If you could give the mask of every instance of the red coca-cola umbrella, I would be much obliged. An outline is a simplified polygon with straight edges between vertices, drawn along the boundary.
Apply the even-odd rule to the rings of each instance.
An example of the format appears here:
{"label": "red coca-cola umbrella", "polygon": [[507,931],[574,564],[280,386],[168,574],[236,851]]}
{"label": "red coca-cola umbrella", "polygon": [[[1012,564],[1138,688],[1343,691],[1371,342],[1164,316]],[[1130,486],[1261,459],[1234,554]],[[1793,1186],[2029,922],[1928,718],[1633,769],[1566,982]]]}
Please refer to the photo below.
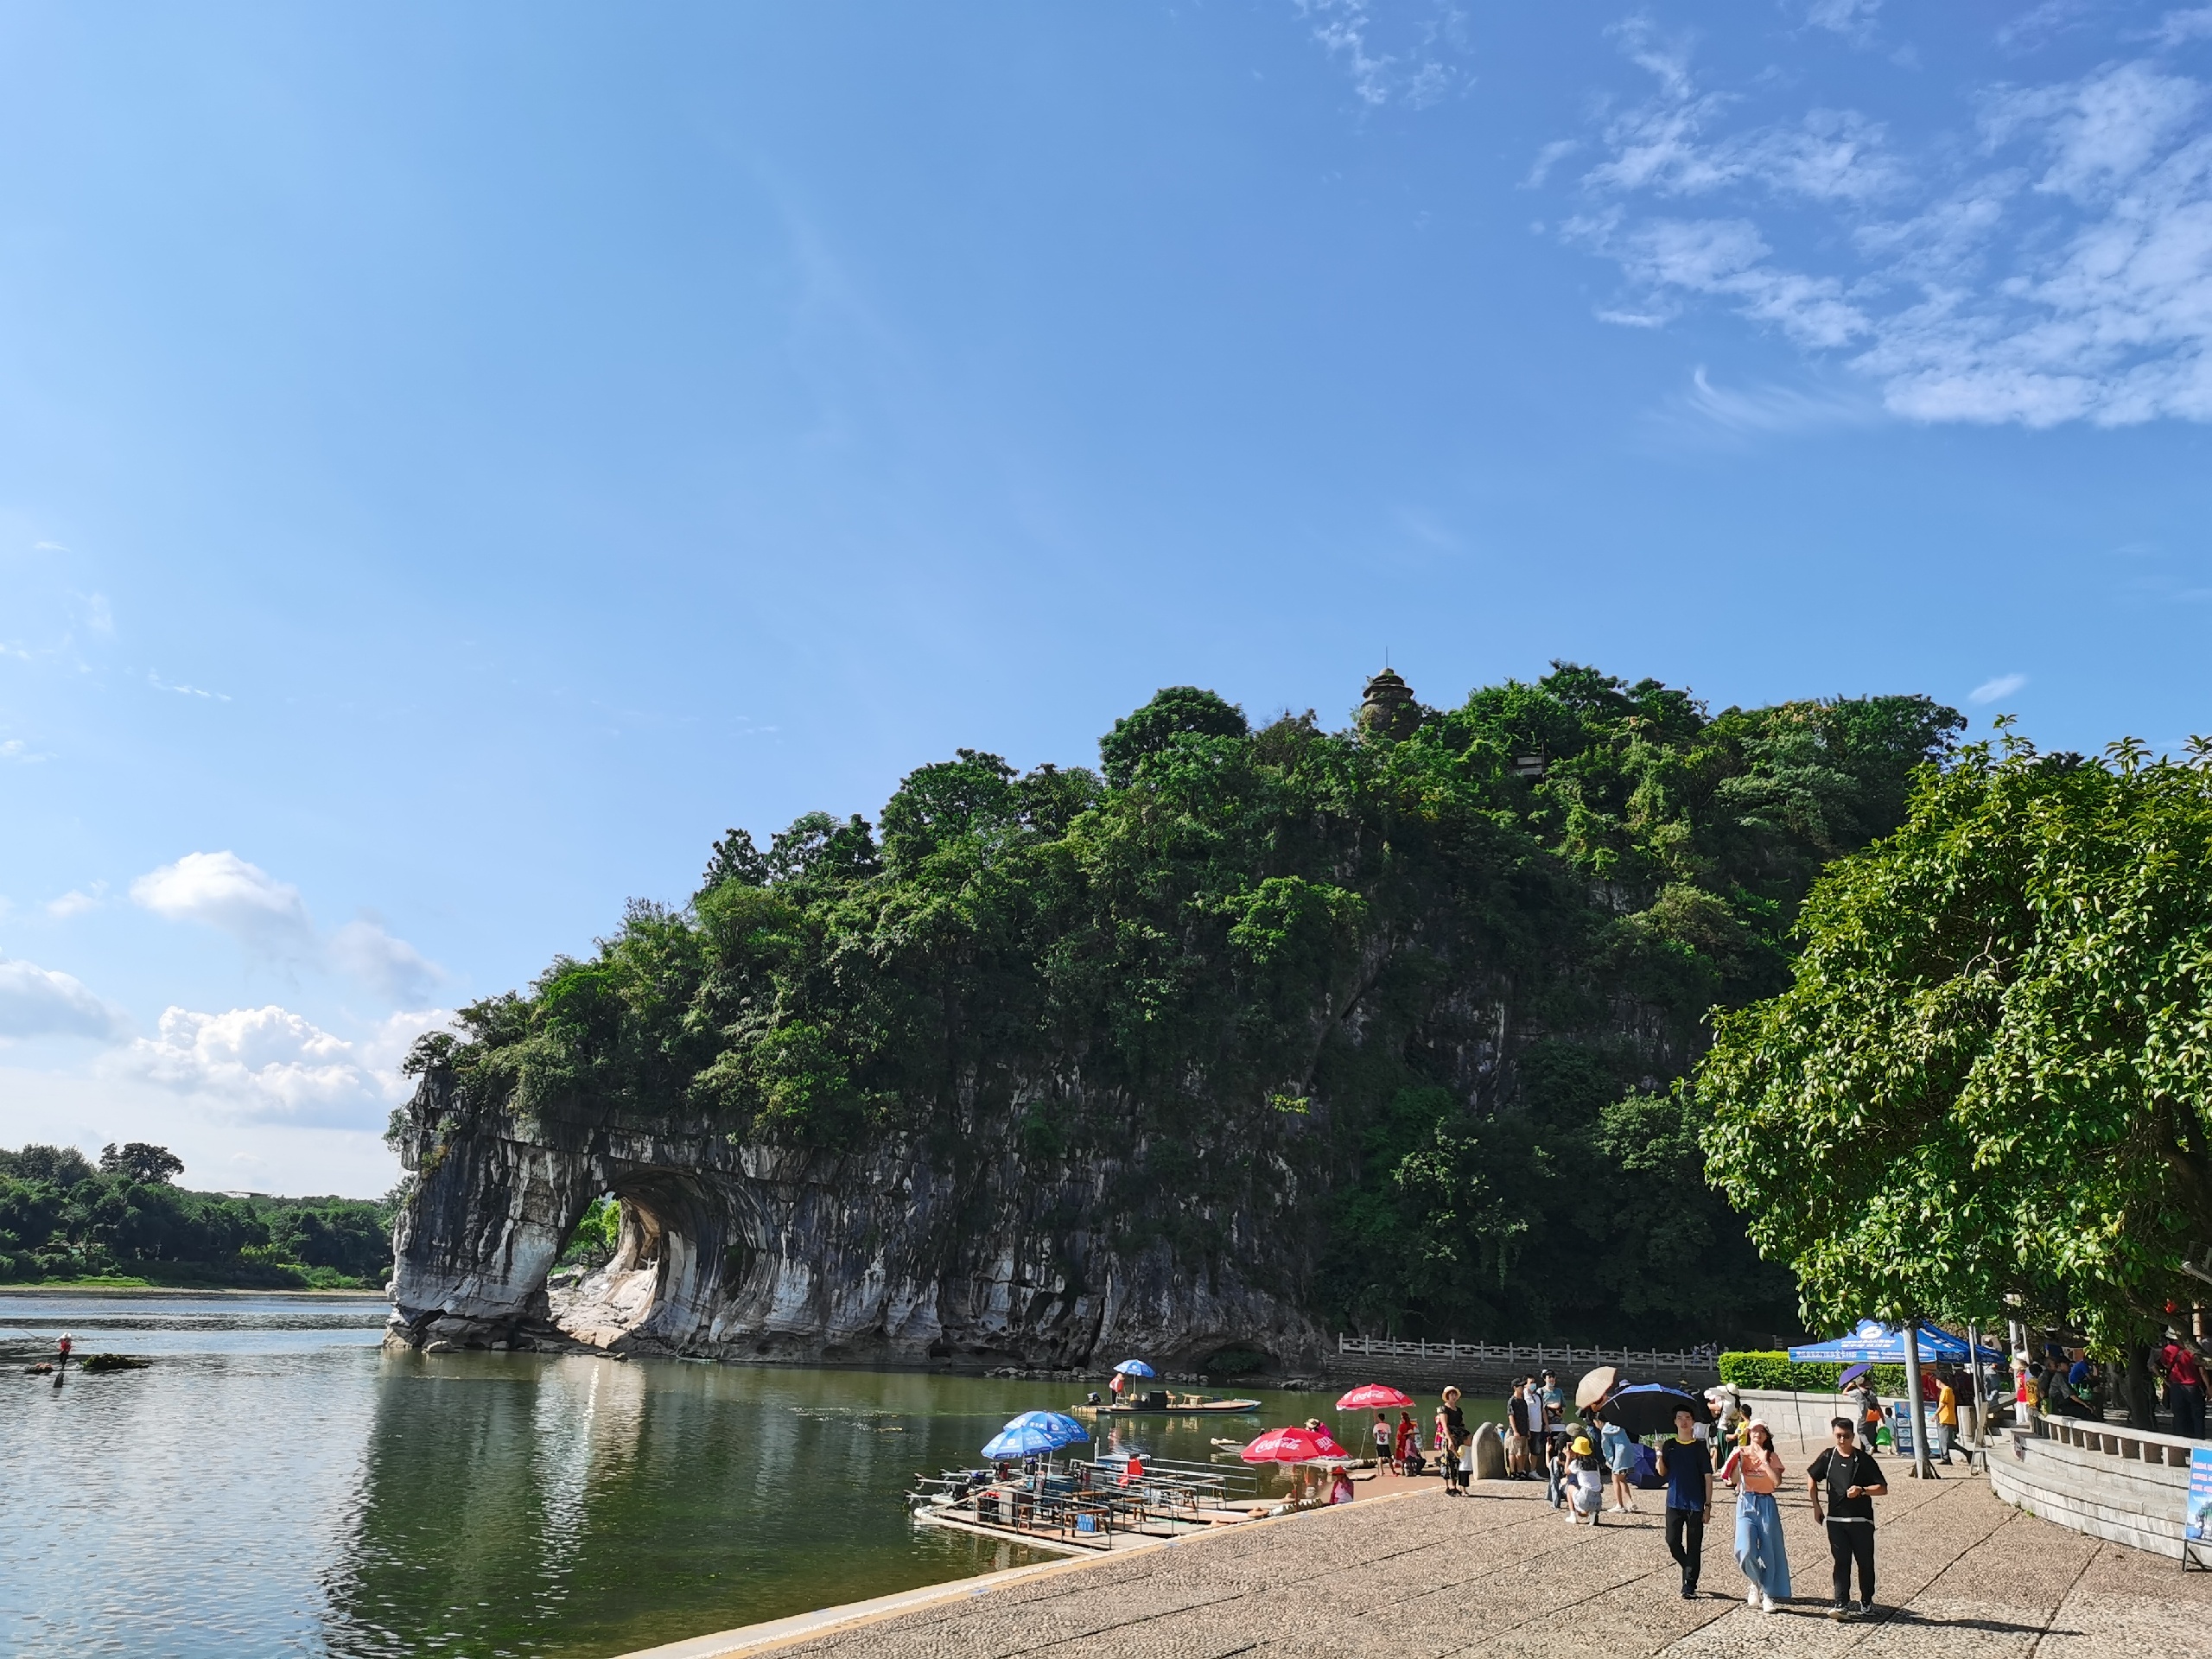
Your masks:
{"label": "red coca-cola umbrella", "polygon": [[1349,1455],[1325,1430],[1315,1431],[1294,1425],[1267,1431],[1241,1450],[1240,1457],[1248,1463],[1298,1464],[1335,1459],[1346,1459]]}
{"label": "red coca-cola umbrella", "polygon": [[1357,1387],[1345,1394],[1336,1403],[1336,1409],[1342,1411],[1409,1408],[1414,1403],[1411,1395],[1387,1385],[1371,1383]]}

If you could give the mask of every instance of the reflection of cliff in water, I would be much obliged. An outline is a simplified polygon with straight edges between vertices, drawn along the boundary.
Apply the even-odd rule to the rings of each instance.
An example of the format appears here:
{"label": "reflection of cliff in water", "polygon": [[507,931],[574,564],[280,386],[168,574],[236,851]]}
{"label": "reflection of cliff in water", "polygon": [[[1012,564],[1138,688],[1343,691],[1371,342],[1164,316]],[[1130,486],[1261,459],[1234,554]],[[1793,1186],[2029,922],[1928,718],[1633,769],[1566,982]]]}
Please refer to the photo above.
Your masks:
{"label": "reflection of cliff in water", "polygon": [[326,1642],[337,1655],[414,1653],[436,1643],[465,1651],[605,1655],[1003,1565],[970,1541],[911,1527],[899,1496],[914,1469],[971,1459],[977,1427],[966,1416],[931,1414],[938,1380],[530,1356],[391,1356],[382,1366],[356,1516],[324,1588]]}

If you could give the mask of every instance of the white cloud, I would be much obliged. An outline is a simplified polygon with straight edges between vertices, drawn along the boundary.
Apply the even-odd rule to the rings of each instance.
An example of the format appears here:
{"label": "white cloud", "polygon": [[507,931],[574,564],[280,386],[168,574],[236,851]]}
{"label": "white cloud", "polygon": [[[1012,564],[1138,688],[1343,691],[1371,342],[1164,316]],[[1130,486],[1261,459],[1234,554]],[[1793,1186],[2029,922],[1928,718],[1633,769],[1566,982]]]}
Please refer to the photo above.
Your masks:
{"label": "white cloud", "polygon": [[255,951],[281,960],[305,960],[315,954],[315,928],[298,889],[227,850],[213,853],[194,852],[135,880],[129,889],[134,902],[168,919],[196,921],[228,933]]}
{"label": "white cloud", "polygon": [[[1624,49],[1657,79],[1654,97],[1605,124],[1605,155],[1580,181],[1590,207],[1562,222],[1562,232],[1618,264],[1627,291],[1598,308],[1605,321],[1662,327],[1698,297],[1719,302],[1813,353],[1850,353],[1847,365],[1871,378],[1891,413],[1924,421],[2120,425],[2159,418],[2212,418],[2212,86],[2142,61],[2109,64],[2075,79],[1989,91],[1978,99],[1982,146],[1964,155],[1899,153],[1882,127],[1854,111],[1815,109],[1796,123],[1727,130],[1734,98],[1699,88],[1682,47],[1663,45],[1642,22],[1618,30]],[[1691,218],[1653,211],[1660,201],[1706,198],[1719,210]]]}
{"label": "white cloud", "polygon": [[288,964],[327,967],[353,978],[389,1001],[416,1001],[445,976],[442,969],[371,916],[344,925],[325,939],[320,936],[298,888],[228,851],[193,853],[133,880],[129,892],[135,903],[169,919],[197,922],[227,933],[258,956]]}
{"label": "white cloud", "polygon": [[124,1017],[71,975],[23,961],[0,958],[0,1041],[45,1036],[74,1036],[111,1040],[127,1029]]}
{"label": "white cloud", "polygon": [[33,751],[23,739],[9,739],[0,741],[0,761],[24,764],[35,764],[53,758],[47,754]]}
{"label": "white cloud", "polygon": [[96,881],[91,884],[91,891],[72,890],[48,902],[44,907],[49,916],[57,920],[66,920],[98,907],[103,900],[105,891],[105,882]]}
{"label": "white cloud", "polygon": [[199,1013],[172,1005],[162,1016],[156,1038],[136,1039],[110,1060],[110,1070],[201,1099],[234,1119],[323,1127],[376,1127],[412,1086],[397,1068],[413,1037],[448,1018],[443,1010],[392,1016],[370,1039],[349,1042],[296,1014],[274,1005],[219,1014]]}
{"label": "white cloud", "polygon": [[[1583,240],[1617,259],[1640,289],[1662,296],[1669,289],[1733,298],[1746,316],[1777,326],[1799,344],[1816,348],[1840,346],[1868,333],[1868,320],[1847,299],[1840,283],[1776,268],[1766,261],[1770,250],[1754,225],[1745,219],[1650,219],[1624,226],[1617,218],[1575,219],[1562,228],[1571,238]],[[1646,317],[1611,314],[1607,320],[1646,323]],[[1666,320],[1663,312],[1649,317],[1652,323]]]}
{"label": "white cloud", "polygon": [[331,964],[391,1001],[404,1001],[418,998],[430,985],[443,978],[442,971],[405,941],[394,937],[375,918],[363,918],[344,925],[333,934],[327,946]]}
{"label": "white cloud", "polygon": [[1980,684],[1969,693],[1969,701],[1979,707],[2012,696],[2024,688],[2029,682],[2029,677],[2024,673],[2013,672],[1996,677]]}

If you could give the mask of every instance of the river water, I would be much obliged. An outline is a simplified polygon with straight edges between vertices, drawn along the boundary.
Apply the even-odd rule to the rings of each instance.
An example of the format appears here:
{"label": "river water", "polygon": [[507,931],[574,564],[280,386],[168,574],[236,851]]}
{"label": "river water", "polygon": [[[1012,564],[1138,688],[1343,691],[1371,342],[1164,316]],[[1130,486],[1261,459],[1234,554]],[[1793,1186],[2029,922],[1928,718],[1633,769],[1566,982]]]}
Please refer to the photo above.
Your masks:
{"label": "river water", "polygon": [[[0,1651],[147,1654],[601,1656],[1023,1563],[1023,1551],[911,1523],[901,1499],[915,1471],[971,1465],[982,1442],[1014,1412],[1073,1404],[1068,1385],[938,1376],[486,1353],[385,1354],[380,1300],[0,1294],[0,1352],[12,1402],[0,1414]],[[1121,1437],[1158,1456],[1205,1460],[1214,1435],[1237,1439],[1318,1413],[1357,1433],[1313,1395],[1278,1394],[1255,1418],[1140,1420]],[[107,1350],[149,1357],[148,1369],[69,1378],[60,1390],[21,1370],[67,1329],[83,1355]]]}

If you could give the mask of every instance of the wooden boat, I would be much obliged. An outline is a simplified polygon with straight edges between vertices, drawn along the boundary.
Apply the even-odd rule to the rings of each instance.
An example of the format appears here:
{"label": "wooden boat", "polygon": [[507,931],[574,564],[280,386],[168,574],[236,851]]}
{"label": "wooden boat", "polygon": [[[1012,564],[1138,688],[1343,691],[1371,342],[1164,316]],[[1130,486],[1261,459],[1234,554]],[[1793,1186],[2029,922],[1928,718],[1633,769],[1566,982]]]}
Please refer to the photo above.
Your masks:
{"label": "wooden boat", "polygon": [[1098,1415],[1118,1414],[1257,1414],[1262,1408],[1260,1400],[1242,1397],[1216,1398],[1154,1389],[1135,1394],[1123,1402],[1074,1407],[1076,1413]]}

